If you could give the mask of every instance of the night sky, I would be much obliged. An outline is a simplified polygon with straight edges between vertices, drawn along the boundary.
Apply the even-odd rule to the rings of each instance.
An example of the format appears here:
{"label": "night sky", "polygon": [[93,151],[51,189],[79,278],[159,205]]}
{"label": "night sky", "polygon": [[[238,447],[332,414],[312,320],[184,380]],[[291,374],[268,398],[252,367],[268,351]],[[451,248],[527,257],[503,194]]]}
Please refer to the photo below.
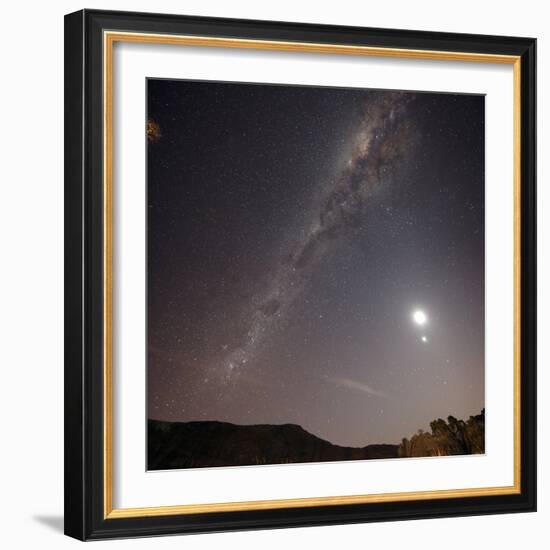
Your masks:
{"label": "night sky", "polygon": [[341,445],[361,446],[372,443],[398,443],[438,417],[466,418],[484,408],[484,96],[468,95],[164,80],[148,79],[148,216],[148,417],[172,421],[215,420],[244,424],[296,423],[315,435]]}

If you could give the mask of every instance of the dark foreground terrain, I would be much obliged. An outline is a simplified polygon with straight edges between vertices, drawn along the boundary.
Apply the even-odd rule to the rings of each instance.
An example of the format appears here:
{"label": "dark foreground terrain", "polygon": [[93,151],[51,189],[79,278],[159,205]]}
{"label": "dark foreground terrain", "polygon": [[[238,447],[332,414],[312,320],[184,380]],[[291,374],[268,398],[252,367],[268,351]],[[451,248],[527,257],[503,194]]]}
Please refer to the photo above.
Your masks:
{"label": "dark foreground terrain", "polygon": [[148,431],[148,466],[149,470],[181,468],[292,463],[368,459],[377,458],[392,458],[398,456],[398,445],[370,445],[361,448],[345,447],[334,445],[309,433],[300,426],[293,424],[271,425],[237,425],[228,423],[211,421],[180,423],[149,420]]}
{"label": "dark foreground terrain", "polygon": [[378,459],[419,456],[437,456],[484,453],[484,410],[482,413],[465,421],[449,417],[447,421],[439,419],[431,423],[431,433],[420,431],[409,439],[403,439],[401,445],[387,444],[374,444],[363,447],[342,447],[319,438],[295,424],[269,425],[237,425],[218,421],[176,422],[167,422],[149,419],[148,424],[148,470],[230,466]]}

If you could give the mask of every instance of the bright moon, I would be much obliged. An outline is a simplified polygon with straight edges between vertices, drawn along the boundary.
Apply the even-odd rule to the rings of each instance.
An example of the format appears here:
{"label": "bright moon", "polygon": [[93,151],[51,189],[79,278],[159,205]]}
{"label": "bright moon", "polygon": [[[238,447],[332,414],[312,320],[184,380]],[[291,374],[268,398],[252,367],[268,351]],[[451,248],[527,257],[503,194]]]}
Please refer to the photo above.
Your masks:
{"label": "bright moon", "polygon": [[427,317],[425,313],[424,312],[420,310],[416,310],[413,314],[413,319],[415,323],[422,326],[423,325],[427,322]]}

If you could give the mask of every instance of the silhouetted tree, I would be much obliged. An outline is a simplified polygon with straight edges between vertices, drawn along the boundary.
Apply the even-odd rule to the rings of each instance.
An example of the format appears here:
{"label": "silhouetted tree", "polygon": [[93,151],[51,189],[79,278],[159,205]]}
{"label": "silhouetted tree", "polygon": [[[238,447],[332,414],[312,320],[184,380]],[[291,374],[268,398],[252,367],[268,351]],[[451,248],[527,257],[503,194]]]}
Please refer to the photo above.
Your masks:
{"label": "silhouetted tree", "polygon": [[485,409],[478,415],[469,417],[468,421],[460,420],[451,415],[446,421],[440,418],[430,423],[431,433],[420,430],[408,440],[404,437],[397,452],[400,457],[457,455],[470,454],[481,454],[485,452]]}

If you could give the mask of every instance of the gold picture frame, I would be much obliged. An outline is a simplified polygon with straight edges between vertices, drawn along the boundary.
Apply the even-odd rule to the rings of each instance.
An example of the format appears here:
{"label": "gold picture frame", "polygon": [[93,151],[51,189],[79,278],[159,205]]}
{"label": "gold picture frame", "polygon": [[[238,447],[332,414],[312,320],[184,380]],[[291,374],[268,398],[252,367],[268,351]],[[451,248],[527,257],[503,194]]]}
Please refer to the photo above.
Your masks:
{"label": "gold picture frame", "polygon": [[[534,367],[530,355],[526,357],[525,312],[531,305],[529,295],[534,278],[522,279],[526,263],[534,261],[534,250],[525,247],[527,217],[531,206],[524,201],[525,194],[535,183],[530,162],[534,146],[528,132],[534,116],[532,95],[534,42],[530,39],[516,39],[515,49],[506,47],[493,37],[475,50],[482,37],[465,50],[460,47],[474,42],[472,38],[459,35],[431,36],[427,33],[416,33],[414,44],[423,43],[425,47],[398,47],[390,32],[382,45],[371,44],[382,40],[379,36],[371,37],[367,28],[358,40],[363,43],[346,43],[346,29],[325,28],[322,42],[310,41],[309,28],[296,29],[292,41],[273,38],[285,25],[263,27],[252,22],[233,22],[232,34],[241,33],[239,38],[217,35],[216,21],[201,20],[205,29],[212,28],[209,33],[196,34],[196,21],[172,15],[164,33],[158,31],[165,19],[151,15],[139,18],[135,15],[84,11],[66,17],[68,48],[74,47],[75,38],[88,37],[95,56],[90,71],[101,71],[101,97],[95,100],[95,117],[101,107],[101,132],[94,138],[102,143],[101,206],[97,219],[102,219],[101,238],[98,248],[102,255],[102,309],[101,379],[102,423],[94,428],[96,434],[102,433],[101,455],[103,463],[92,473],[94,488],[100,483],[101,500],[93,499],[93,520],[68,519],[67,533],[78,538],[100,538],[131,535],[135,525],[117,527],[121,520],[140,521],[140,529],[152,534],[166,527],[154,524],[155,518],[173,517],[175,522],[166,532],[193,532],[196,517],[210,516],[215,530],[219,514],[244,513],[268,513],[272,511],[327,508],[342,507],[342,514],[357,506],[366,521],[370,518],[368,506],[401,503],[405,506],[427,501],[471,501],[474,508],[484,500],[517,502],[529,502],[522,509],[533,509],[532,469],[534,437],[530,430],[526,436],[523,429],[530,413],[522,399],[526,392],[534,393],[533,387],[525,387]],[[245,49],[418,59],[511,65],[513,69],[514,139],[514,267],[514,482],[511,486],[395,493],[201,504],[136,508],[114,508],[113,501],[113,256],[113,155],[113,49],[117,43],[134,43]],[[82,75],[86,70],[77,54],[66,62],[70,72],[78,66]],[[69,453],[71,461],[78,454],[79,450],[71,449]],[[75,485],[72,471],[65,482]],[[276,525],[266,514],[265,526]],[[82,400],[82,392],[67,398]],[[261,38],[246,36],[247,27],[251,35],[264,34]],[[77,168],[82,169],[84,160],[80,159]],[[70,374],[69,384],[74,384],[74,375]],[[73,369],[73,364],[66,364],[66,369]],[[100,456],[96,447],[93,456]],[[79,127],[84,140],[84,129]],[[185,33],[191,27],[194,33]]]}

